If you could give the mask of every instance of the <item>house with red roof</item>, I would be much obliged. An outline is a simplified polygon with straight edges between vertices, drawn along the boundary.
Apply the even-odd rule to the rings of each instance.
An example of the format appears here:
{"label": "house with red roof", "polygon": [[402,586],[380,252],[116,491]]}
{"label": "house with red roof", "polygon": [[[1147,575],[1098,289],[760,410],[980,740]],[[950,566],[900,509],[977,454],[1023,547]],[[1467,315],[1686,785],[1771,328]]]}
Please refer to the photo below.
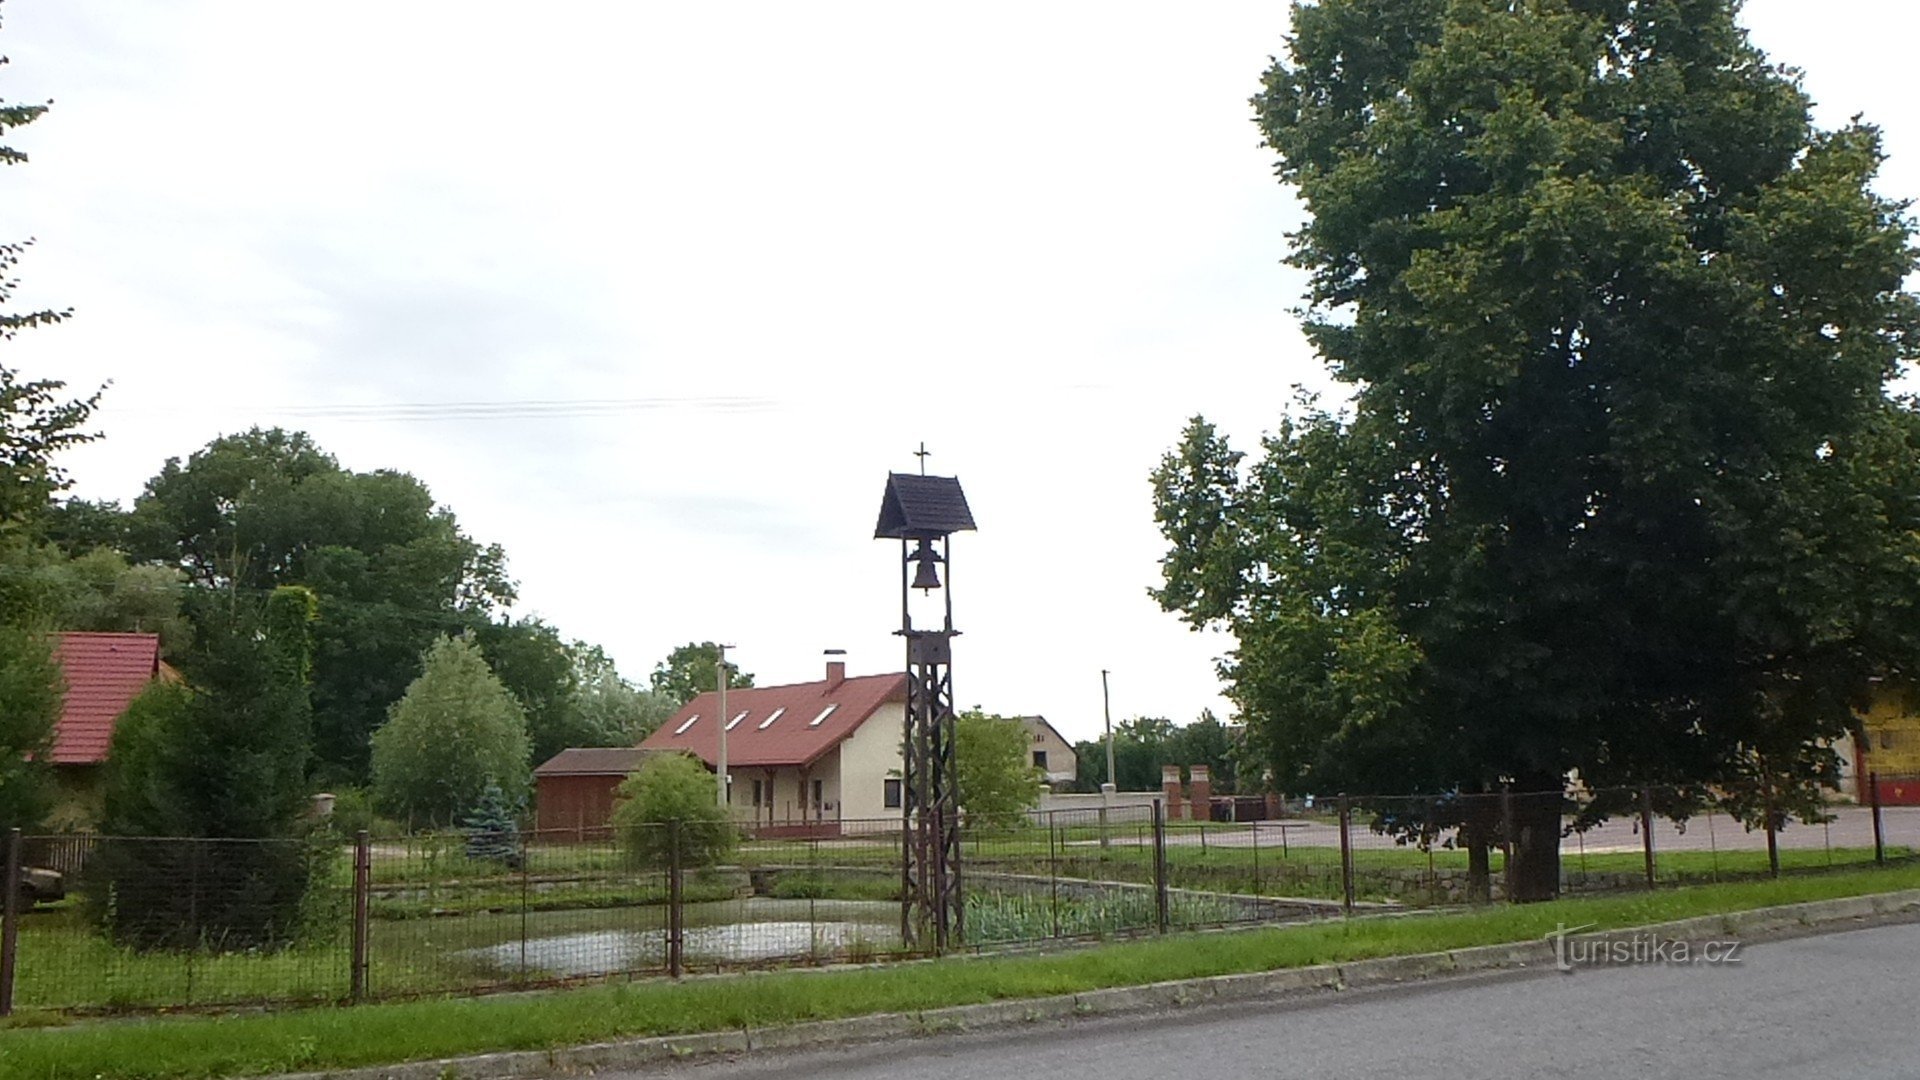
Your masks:
{"label": "house with red roof", "polygon": [[61,715],[56,725],[50,757],[63,795],[53,820],[56,827],[88,824],[97,814],[98,773],[107,756],[116,724],[136,696],[156,679],[179,677],[160,658],[159,636],[151,633],[65,632],[55,635],[54,656],[67,682]]}
{"label": "house with red roof", "polygon": [[611,819],[614,788],[650,753],[679,752],[695,755],[710,768],[717,768],[722,732],[726,738],[731,807],[737,820],[774,833],[833,834],[868,822],[896,821],[901,810],[901,748],[908,680],[904,673],[849,677],[843,660],[829,660],[823,681],[729,690],[722,716],[717,690],[696,696],[635,748],[567,749],[535,769],[538,829],[563,831],[599,828]]}

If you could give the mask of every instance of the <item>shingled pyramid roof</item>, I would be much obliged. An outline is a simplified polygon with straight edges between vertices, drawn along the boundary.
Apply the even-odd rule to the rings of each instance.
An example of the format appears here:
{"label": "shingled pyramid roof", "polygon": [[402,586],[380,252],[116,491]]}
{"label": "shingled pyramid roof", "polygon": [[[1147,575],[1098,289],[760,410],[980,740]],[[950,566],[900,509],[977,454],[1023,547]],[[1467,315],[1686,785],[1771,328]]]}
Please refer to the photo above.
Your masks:
{"label": "shingled pyramid roof", "polygon": [[931,539],[959,531],[973,531],[976,527],[958,478],[910,474],[890,473],[876,527],[875,538]]}

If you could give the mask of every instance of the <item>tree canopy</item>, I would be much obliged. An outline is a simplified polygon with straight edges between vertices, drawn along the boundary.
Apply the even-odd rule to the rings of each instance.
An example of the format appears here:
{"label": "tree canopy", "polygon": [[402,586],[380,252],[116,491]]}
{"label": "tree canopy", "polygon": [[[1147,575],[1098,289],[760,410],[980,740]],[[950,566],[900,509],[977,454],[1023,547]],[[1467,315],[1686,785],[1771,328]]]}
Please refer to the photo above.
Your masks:
{"label": "tree canopy", "polygon": [[[657,665],[650,679],[651,690],[668,698],[676,709],[700,693],[718,688],[719,644],[708,641],[678,646]],[[744,672],[732,661],[728,661],[729,685],[733,687],[752,687],[754,678],[752,674]]]}
{"label": "tree canopy", "polygon": [[473,541],[419,480],[397,471],[354,472],[343,468],[304,433],[259,428],[216,439],[184,461],[171,458],[148,484],[128,516],[125,529],[130,556],[178,569],[215,608],[223,595],[253,593],[285,584],[305,584],[321,599],[314,688],[316,765],[336,782],[358,782],[367,776],[371,735],[418,672],[421,654],[437,638],[485,624],[497,606],[513,600],[501,549]]}
{"label": "tree canopy", "polygon": [[[1731,0],[1328,0],[1295,7],[1293,33],[1255,100],[1261,131],[1311,215],[1294,240],[1291,262],[1311,273],[1306,334],[1352,398],[1335,409],[1299,403],[1249,462],[1199,417],[1153,475],[1157,518],[1169,545],[1158,599],[1193,622],[1230,628],[1238,644],[1222,670],[1282,786],[1310,790],[1558,789],[1571,768],[1593,786],[1651,782],[1738,786],[1762,777],[1776,800],[1806,800],[1835,765],[1824,741],[1844,736],[1874,677],[1914,671],[1920,520],[1920,422],[1887,385],[1915,350],[1911,226],[1900,205],[1871,191],[1882,149],[1871,125],[1815,129],[1799,82],[1748,43]],[[1515,865],[1522,897],[1557,889],[1557,807],[1523,828]]]}

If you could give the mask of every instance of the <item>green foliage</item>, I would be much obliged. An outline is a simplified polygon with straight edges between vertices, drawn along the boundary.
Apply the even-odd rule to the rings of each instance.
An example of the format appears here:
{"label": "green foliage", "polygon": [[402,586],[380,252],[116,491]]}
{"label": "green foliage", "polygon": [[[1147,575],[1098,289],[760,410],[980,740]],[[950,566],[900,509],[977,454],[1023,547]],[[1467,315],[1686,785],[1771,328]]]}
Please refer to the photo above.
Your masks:
{"label": "green foliage", "polygon": [[524,709],[531,748],[530,763],[538,764],[570,745],[587,745],[576,740],[580,730],[574,662],[568,645],[553,626],[536,618],[491,622],[475,630],[475,639],[493,672]]}
{"label": "green foliage", "polygon": [[372,733],[420,670],[420,657],[435,639],[485,624],[495,606],[513,598],[500,548],[482,546],[463,534],[450,510],[436,506],[426,486],[402,472],[345,470],[304,433],[254,429],[215,440],[183,461],[171,458],[147,485],[124,524],[129,556],[179,569],[200,592],[188,609],[197,620],[232,596],[256,594],[283,584],[305,584],[320,598],[313,695],[318,771],[335,783],[357,783],[367,778]]}
{"label": "green foliage", "polygon": [[556,628],[536,618],[484,624],[475,635],[496,674],[526,709],[533,761],[536,765],[568,747],[634,746],[676,709],[665,696],[636,688],[620,676],[612,661],[601,648],[581,642],[566,643]]}
{"label": "green foliage", "polygon": [[466,835],[466,856],[469,860],[496,863],[518,868],[522,860],[519,819],[520,805],[509,800],[498,784],[488,783],[474,809],[460,823]]}
{"label": "green foliage", "polygon": [[[1163,766],[1207,765],[1215,794],[1237,793],[1240,759],[1245,750],[1237,736],[1208,710],[1184,728],[1162,717],[1135,717],[1116,723],[1113,740],[1118,791],[1157,791],[1161,787]],[[1075,746],[1078,768],[1075,786],[1080,791],[1096,792],[1107,779],[1105,739],[1083,741]]]}
{"label": "green foliage", "polygon": [[497,785],[509,799],[523,799],[530,783],[528,738],[524,710],[491,670],[474,640],[465,637],[440,639],[426,651],[422,672],[392,708],[389,721],[373,737],[373,793],[381,809],[414,825],[450,825],[477,806],[489,785]]}
{"label": "green foliage", "polygon": [[46,635],[35,630],[0,624],[0,836],[9,828],[34,829],[50,808],[52,799],[49,754],[66,687]]}
{"label": "green foliage", "polygon": [[[1815,130],[1798,83],[1747,43],[1731,0],[1512,4],[1484,0],[1327,0],[1295,9],[1294,35],[1255,100],[1263,133],[1310,212],[1291,259],[1312,274],[1307,335],[1353,398],[1339,413],[1301,402],[1249,462],[1199,417],[1154,474],[1156,516],[1168,544],[1160,603],[1196,624],[1229,629],[1238,645],[1222,669],[1256,748],[1288,791],[1556,789],[1573,767],[1593,786],[1666,782],[1765,791],[1774,805],[1803,803],[1836,765],[1824,741],[1844,737],[1874,678],[1919,669],[1920,419],[1887,385],[1915,348],[1914,250],[1904,209],[1870,189],[1883,154],[1871,126]],[[1551,893],[1558,831],[1546,820],[1520,823],[1521,896]]]}
{"label": "green foliage", "polygon": [[620,784],[612,820],[622,846],[639,866],[662,868],[669,865],[673,844],[678,843],[680,864],[684,868],[712,866],[732,853],[738,843],[738,830],[717,803],[716,777],[695,758],[678,753],[649,754],[638,769]]}
{"label": "green foliage", "polygon": [[310,841],[306,776],[311,719],[307,677],[311,664],[314,597],[301,587],[277,588],[263,605],[236,605],[223,624],[208,624],[193,656],[194,686],[157,682],[138,697],[117,725],[105,772],[103,835],[118,838],[102,843],[87,874],[89,908],[116,941],[139,948],[234,950],[279,947],[295,941],[306,926],[308,885],[323,852]]}
{"label": "green foliage", "polygon": [[1003,828],[1021,824],[1025,813],[1037,806],[1045,774],[1033,765],[1030,753],[1031,740],[1020,720],[988,715],[975,708],[957,716],[955,728],[955,751],[959,802],[968,822],[980,827]]}
{"label": "green foliage", "polygon": [[160,635],[163,651],[171,656],[184,652],[192,640],[192,627],[181,611],[181,582],[177,572],[161,566],[131,566],[119,552],[95,548],[75,557],[54,544],[13,539],[0,541],[0,621],[37,624],[60,630],[89,631],[151,632]]}
{"label": "green foliage", "polygon": [[575,665],[576,719],[580,740],[566,744],[576,746],[635,746],[665,722],[677,709],[671,698],[663,694],[637,687],[620,675],[610,658],[598,647],[576,642],[572,650]]}
{"label": "green foliage", "polygon": [[[650,683],[652,690],[674,703],[668,714],[701,693],[718,688],[719,644],[709,641],[682,645],[675,648],[653,671]],[[743,672],[731,661],[727,661],[730,687],[752,687],[754,678],[752,674]]]}
{"label": "green foliage", "polygon": [[[0,365],[0,535],[22,529],[41,519],[54,495],[70,486],[68,478],[53,460],[61,450],[92,441],[97,436],[83,431],[98,403],[99,392],[84,398],[63,399],[64,381],[26,379],[13,369]],[[23,328],[56,323],[71,316],[71,310],[14,311],[7,306],[19,284],[15,274],[17,265],[32,241],[0,243],[0,341],[9,341]],[[0,133],[23,127],[42,117],[49,105],[0,104]],[[0,164],[11,165],[27,162],[27,154],[0,144]]]}

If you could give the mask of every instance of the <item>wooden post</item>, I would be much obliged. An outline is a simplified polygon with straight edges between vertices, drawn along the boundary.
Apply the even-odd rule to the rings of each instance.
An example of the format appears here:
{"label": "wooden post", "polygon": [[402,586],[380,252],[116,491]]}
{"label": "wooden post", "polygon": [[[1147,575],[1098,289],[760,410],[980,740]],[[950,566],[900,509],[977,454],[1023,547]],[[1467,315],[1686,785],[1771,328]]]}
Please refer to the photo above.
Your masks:
{"label": "wooden post", "polygon": [[1516,877],[1514,867],[1517,844],[1517,832],[1513,813],[1511,784],[1503,781],[1501,792],[1502,835],[1503,845],[1503,871],[1506,897],[1509,903],[1517,903]]}
{"label": "wooden post", "polygon": [[366,1000],[369,965],[369,934],[370,846],[368,830],[358,830],[355,837],[353,868],[352,923],[350,973],[350,999],[355,1005]]}
{"label": "wooden post", "polygon": [[12,1015],[17,957],[17,938],[22,888],[23,839],[21,828],[11,828],[8,833],[4,874],[4,904],[0,911],[0,1017]]}
{"label": "wooden post", "polygon": [[1350,835],[1351,811],[1349,798],[1342,793],[1338,798],[1338,812],[1339,818],[1343,913],[1351,915],[1354,905],[1354,869]]}
{"label": "wooden post", "polygon": [[670,976],[678,980],[684,973],[684,905],[680,821],[671,819],[667,824],[669,851],[669,900],[668,963]]}
{"label": "wooden post", "polygon": [[1772,780],[1770,776],[1764,781],[1765,811],[1765,824],[1770,877],[1779,878],[1780,866],[1778,844],[1778,817]]}
{"label": "wooden post", "polygon": [[1653,807],[1650,787],[1643,787],[1641,794],[1640,822],[1643,841],[1644,867],[1645,881],[1650,891],[1656,887],[1656,873],[1657,869],[1656,854],[1653,836]]}

